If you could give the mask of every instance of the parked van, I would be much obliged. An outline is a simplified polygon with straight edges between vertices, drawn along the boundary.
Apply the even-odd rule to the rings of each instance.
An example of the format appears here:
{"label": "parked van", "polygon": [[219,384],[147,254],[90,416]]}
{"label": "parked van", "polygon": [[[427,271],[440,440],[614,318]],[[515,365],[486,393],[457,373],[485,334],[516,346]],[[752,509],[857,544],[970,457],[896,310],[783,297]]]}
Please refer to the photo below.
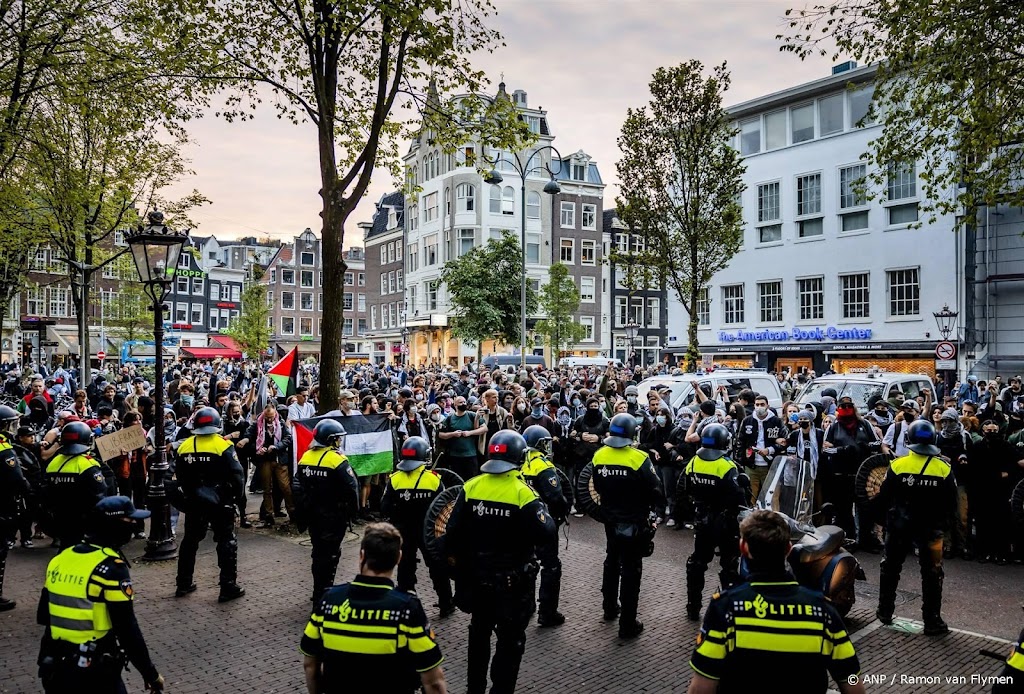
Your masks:
{"label": "parked van", "polygon": [[590,367],[598,367],[602,369],[606,368],[608,364],[612,364],[616,369],[622,368],[622,364],[619,359],[607,357],[586,357],[570,356],[559,359],[558,366],[565,368]]}
{"label": "parked van", "polygon": [[641,381],[637,387],[641,401],[645,400],[648,392],[657,385],[668,385],[671,391],[670,402],[675,411],[684,406],[694,405],[696,401],[694,387],[698,386],[708,398],[714,398],[720,386],[725,386],[730,402],[735,401],[740,392],[748,389],[758,394],[767,396],[769,406],[777,412],[781,409],[783,402],[780,388],[777,379],[763,370],[747,370],[717,369],[710,373],[687,373],[674,376],[656,376]]}
{"label": "parked van", "polygon": [[[482,364],[482,368],[487,371],[492,371],[496,369],[500,369],[509,372],[513,372],[517,371],[522,363],[522,359],[520,355],[512,354],[493,354],[484,358]],[[535,355],[526,355],[525,363],[530,370],[544,369],[546,368],[543,356]]]}
{"label": "parked van", "polygon": [[924,388],[935,390],[930,379],[927,375],[886,372],[836,374],[818,377],[806,385],[798,397],[798,403],[803,404],[821,400],[821,391],[831,388],[836,391],[837,397],[850,396],[862,413],[868,411],[868,400],[877,395],[888,401],[896,392],[902,392],[905,399],[912,399],[920,395]]}

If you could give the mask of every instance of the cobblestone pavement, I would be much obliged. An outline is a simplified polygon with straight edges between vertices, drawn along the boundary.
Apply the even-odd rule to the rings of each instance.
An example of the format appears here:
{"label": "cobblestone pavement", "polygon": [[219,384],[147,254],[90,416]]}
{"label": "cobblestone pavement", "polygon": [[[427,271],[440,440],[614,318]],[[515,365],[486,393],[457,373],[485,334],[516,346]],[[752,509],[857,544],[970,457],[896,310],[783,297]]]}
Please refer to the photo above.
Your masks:
{"label": "cobblestone pavement", "polygon": [[[215,547],[209,539],[201,546],[197,569],[198,592],[184,599],[173,598],[175,563],[133,563],[137,613],[156,664],[167,680],[169,692],[209,693],[248,692],[304,692],[298,641],[308,613],[310,585],[308,540],[276,531],[242,530],[240,534],[240,581],[248,591],[244,599],[218,605]],[[617,625],[601,622],[599,584],[603,549],[600,528],[587,519],[573,520],[568,543],[561,543],[564,567],[562,605],[568,623],[557,629],[528,628],[526,651],[517,692],[683,692],[691,675],[687,664],[698,626],[683,619],[684,590],[682,566],[693,542],[688,531],[660,530],[654,557],[645,561],[640,616],[647,628],[639,639],[626,643],[617,638]],[[869,581],[858,584],[859,600],[848,620],[866,675],[887,679],[867,688],[899,692],[988,692],[970,677],[997,675],[1002,664],[984,650],[1004,658],[1024,616],[1016,608],[1023,569],[950,562],[947,567],[946,621],[978,634],[956,632],[936,640],[916,633],[920,625],[902,618],[891,628],[872,620],[876,597],[877,557],[862,556]],[[42,574],[54,551],[39,547],[32,550],[14,549],[8,564],[7,595],[19,601],[18,609],[0,616],[0,692],[39,692],[35,665],[40,629],[35,623],[35,609]],[[445,669],[451,692],[464,692],[466,615],[459,613],[434,625],[446,656]],[[908,561],[898,617],[919,620],[919,578]],[[351,535],[344,544],[339,580],[348,580],[356,571],[357,537]],[[421,570],[421,595],[429,616],[437,617],[425,570]],[[133,671],[126,675],[129,691],[142,692],[141,678]],[[142,542],[132,542],[126,554],[131,558],[142,554]],[[966,681],[947,681],[946,677],[965,677]]]}

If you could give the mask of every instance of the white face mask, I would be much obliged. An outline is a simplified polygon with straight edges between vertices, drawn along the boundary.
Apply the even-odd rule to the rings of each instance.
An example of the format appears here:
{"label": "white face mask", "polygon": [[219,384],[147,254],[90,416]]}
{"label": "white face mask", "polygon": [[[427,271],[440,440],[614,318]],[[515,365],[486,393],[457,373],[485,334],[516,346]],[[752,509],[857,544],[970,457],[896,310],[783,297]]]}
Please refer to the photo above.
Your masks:
{"label": "white face mask", "polygon": [[430,420],[435,422],[440,421],[440,414],[436,412],[435,412],[430,415]]}
{"label": "white face mask", "polygon": [[636,402],[638,397],[634,396],[630,395],[631,396],[627,396],[627,401],[632,404]]}
{"label": "white face mask", "polygon": [[656,421],[659,426],[665,426],[667,423],[667,417],[660,415],[656,417]]}
{"label": "white face mask", "polygon": [[755,408],[755,412],[759,417],[763,417],[768,413],[768,408],[764,406],[756,406]]}
{"label": "white face mask", "polygon": [[518,403],[516,406],[516,410],[520,413],[526,412],[525,411],[527,406],[523,403]]}

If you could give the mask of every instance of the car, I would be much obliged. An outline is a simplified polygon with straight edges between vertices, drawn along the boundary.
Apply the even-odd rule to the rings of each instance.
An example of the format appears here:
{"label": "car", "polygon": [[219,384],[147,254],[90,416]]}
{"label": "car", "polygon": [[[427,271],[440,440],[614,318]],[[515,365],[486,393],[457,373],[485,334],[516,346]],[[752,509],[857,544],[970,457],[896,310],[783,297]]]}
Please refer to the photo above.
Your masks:
{"label": "car", "polygon": [[619,359],[608,357],[584,357],[571,356],[561,358],[558,363],[559,367],[567,368],[588,367],[593,367],[606,368],[610,363],[617,369],[622,368],[622,363]]}
{"label": "car", "polygon": [[730,402],[735,401],[740,392],[748,389],[767,396],[770,407],[777,412],[781,410],[783,403],[781,392],[777,379],[763,370],[717,369],[708,373],[688,373],[672,376],[655,376],[643,380],[637,386],[640,399],[645,402],[648,391],[659,385],[666,385],[671,389],[670,403],[674,410],[678,411],[680,407],[695,404],[694,383],[698,384],[704,394],[709,398],[713,397],[720,386],[725,386]]}
{"label": "car", "polygon": [[[517,371],[522,363],[522,359],[520,355],[512,354],[493,354],[484,358],[482,364],[482,368],[487,371],[491,371],[498,369],[511,373]],[[542,370],[546,368],[543,356],[527,354],[525,361],[527,367],[532,370]]]}
{"label": "car", "polygon": [[805,404],[821,400],[823,390],[831,388],[836,391],[837,397],[850,396],[862,413],[868,411],[868,400],[877,395],[886,400],[890,398],[897,392],[902,392],[905,399],[916,398],[925,389],[934,389],[931,380],[927,375],[876,371],[860,373],[835,374],[818,377],[807,384],[800,393],[797,399],[798,404]]}

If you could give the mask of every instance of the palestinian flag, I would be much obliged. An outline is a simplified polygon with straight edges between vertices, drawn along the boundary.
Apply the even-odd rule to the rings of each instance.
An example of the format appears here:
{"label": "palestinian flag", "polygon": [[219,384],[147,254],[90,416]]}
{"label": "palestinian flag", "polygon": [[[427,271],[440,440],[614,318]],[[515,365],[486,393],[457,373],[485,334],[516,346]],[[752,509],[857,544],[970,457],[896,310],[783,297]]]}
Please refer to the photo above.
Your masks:
{"label": "palestinian flag", "polygon": [[294,421],[293,434],[293,469],[297,469],[298,461],[309,448],[313,439],[313,431],[317,423],[325,419],[332,419],[341,423],[346,432],[342,451],[347,457],[351,466],[358,476],[367,476],[379,473],[391,473],[396,455],[389,415],[383,414],[319,417]]}
{"label": "palestinian flag", "polygon": [[296,346],[267,371],[267,375],[275,382],[278,397],[285,398],[296,393],[299,360],[298,349]]}

